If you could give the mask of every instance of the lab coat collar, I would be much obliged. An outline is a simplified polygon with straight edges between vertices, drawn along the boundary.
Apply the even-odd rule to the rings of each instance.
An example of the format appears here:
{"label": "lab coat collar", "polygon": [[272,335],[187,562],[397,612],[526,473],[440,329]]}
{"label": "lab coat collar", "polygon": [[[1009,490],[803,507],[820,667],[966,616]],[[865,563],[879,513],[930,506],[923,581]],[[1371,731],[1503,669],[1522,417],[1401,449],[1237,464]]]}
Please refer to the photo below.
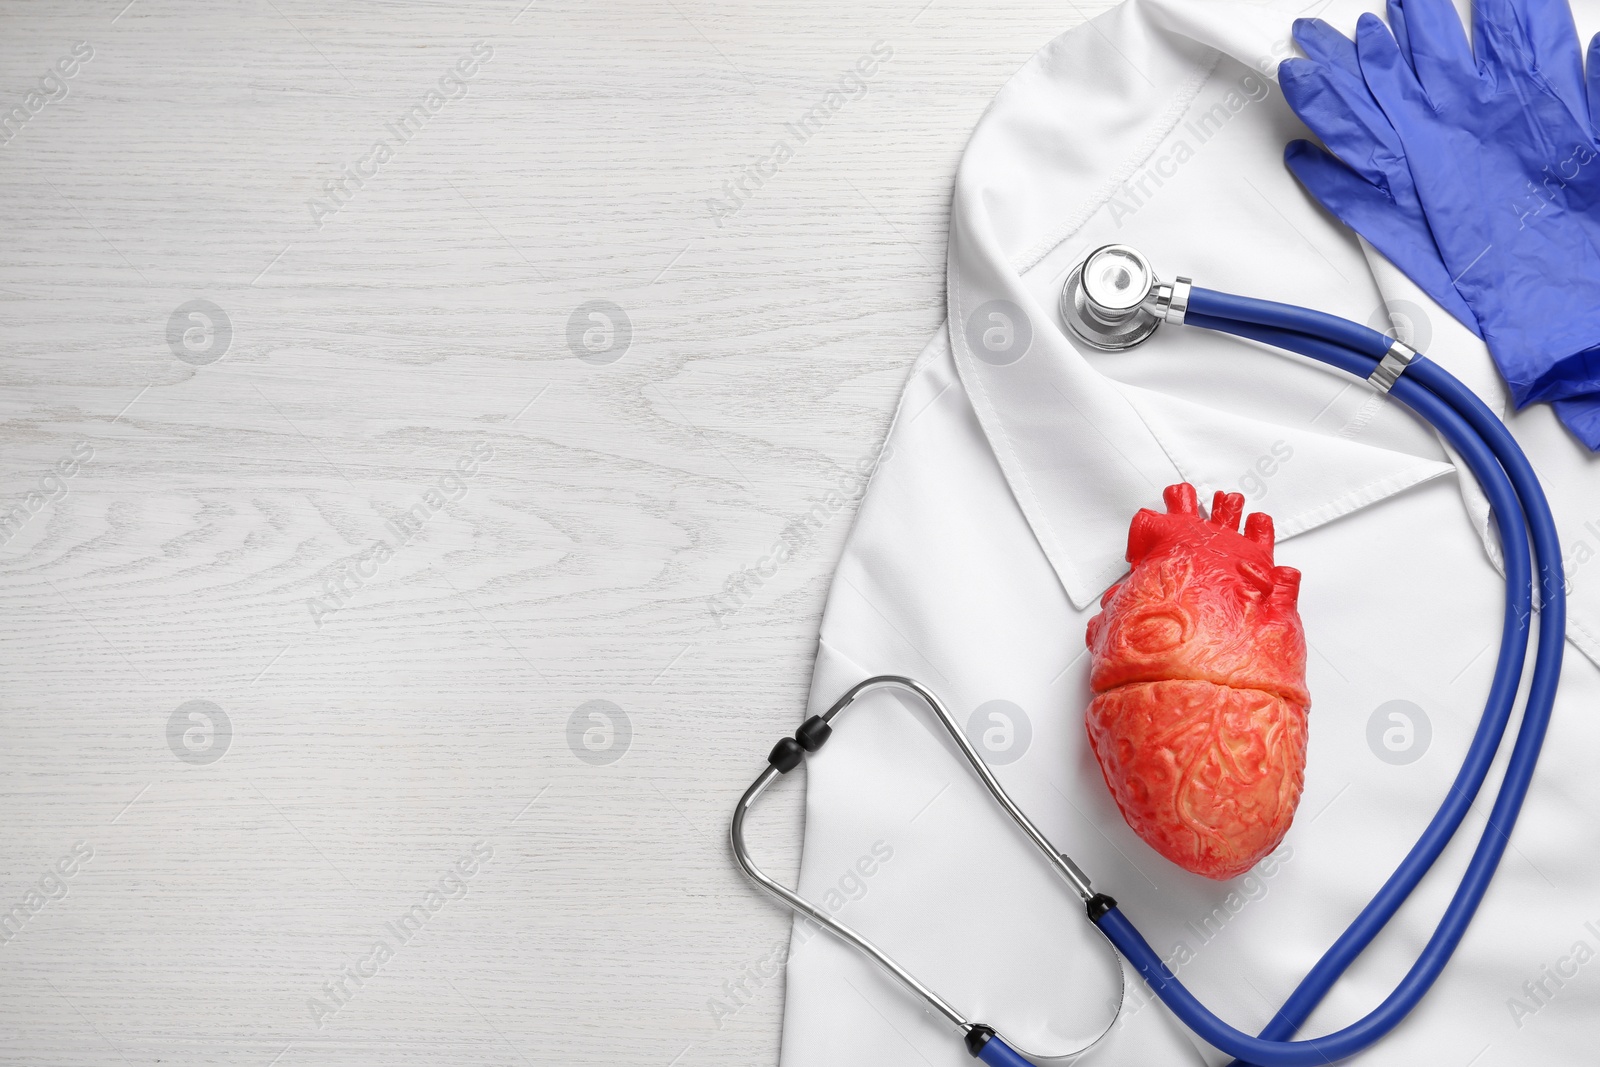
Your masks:
{"label": "lab coat collar", "polygon": [[[980,123],[962,159],[953,202],[948,267],[948,324],[955,364],[1011,490],[1072,603],[1083,609],[1123,572],[1127,524],[1139,507],[1159,506],[1161,488],[1182,479],[1203,493],[1266,486],[1250,508],[1272,514],[1281,541],[1453,469],[1434,440],[1423,433],[1399,446],[1365,443],[1319,429],[1315,419],[1258,418],[1109,378],[1067,338],[1055,303],[1069,266],[1094,246],[1121,235],[1107,222],[1127,200],[1127,184],[1193,115],[1195,102],[1224,60],[1245,97],[1278,97],[1270,76],[1287,51],[1288,11],[1251,4],[1132,0],[1098,19],[1108,39],[1144,36],[1137,67],[1091,34],[1066,34],[1002,90]],[[1167,326],[1149,345],[1176,345],[1213,358],[1218,373],[1238,373],[1239,341]],[[1146,232],[1140,247],[1178,264],[1197,252],[1189,235]],[[1274,173],[1251,171],[1257,182],[1291,181],[1277,161],[1281,140],[1272,145]],[[1072,148],[1085,142],[1084,123],[1094,123],[1092,156]],[[1201,6],[1229,8],[1227,17],[1185,15]],[[1162,8],[1160,20],[1140,15],[1140,6]],[[1262,387],[1245,376],[1240,390]],[[1289,374],[1312,373],[1284,362]],[[1152,26],[1184,27],[1161,34]]]}

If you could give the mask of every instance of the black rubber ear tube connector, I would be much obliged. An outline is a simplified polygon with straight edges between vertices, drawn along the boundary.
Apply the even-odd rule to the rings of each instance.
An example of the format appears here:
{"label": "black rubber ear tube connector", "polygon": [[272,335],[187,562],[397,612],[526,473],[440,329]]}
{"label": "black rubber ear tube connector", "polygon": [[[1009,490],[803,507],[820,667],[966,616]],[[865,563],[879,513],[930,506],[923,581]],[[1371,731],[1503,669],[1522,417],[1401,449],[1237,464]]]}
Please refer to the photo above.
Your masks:
{"label": "black rubber ear tube connector", "polygon": [[804,758],[806,752],[794,737],[784,737],[777,742],[768,757],[768,762],[781,773],[787,773],[800,765]]}
{"label": "black rubber ear tube connector", "polygon": [[794,736],[800,745],[808,752],[816,752],[831,736],[832,728],[821,716],[811,716],[797,730]]}
{"label": "black rubber ear tube connector", "polygon": [[1086,910],[1090,921],[1098,923],[1099,919],[1117,906],[1117,901],[1105,893],[1097,893],[1086,902]]}

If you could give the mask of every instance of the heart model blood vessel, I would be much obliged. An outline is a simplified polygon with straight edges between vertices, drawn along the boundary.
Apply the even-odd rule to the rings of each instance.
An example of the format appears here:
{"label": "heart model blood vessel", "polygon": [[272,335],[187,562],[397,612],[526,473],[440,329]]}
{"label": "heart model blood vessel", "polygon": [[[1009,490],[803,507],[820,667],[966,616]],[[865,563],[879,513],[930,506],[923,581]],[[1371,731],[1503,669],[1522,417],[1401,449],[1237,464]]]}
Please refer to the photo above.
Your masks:
{"label": "heart model blood vessel", "polygon": [[1243,496],[1217,492],[1209,521],[1198,512],[1195,488],[1185,482],[1165,489],[1166,514],[1142,509],[1132,520],[1126,557],[1132,570],[1106,592],[1085,638],[1093,658],[1087,732],[1108,785],[1127,823],[1159,853],[1191,872],[1221,880],[1241,875],[1277,846],[1289,828],[1304,782],[1309,696],[1305,684],[1306,644],[1296,605],[1301,572],[1273,563],[1274,531],[1269,515],[1252,513],[1239,533]]}

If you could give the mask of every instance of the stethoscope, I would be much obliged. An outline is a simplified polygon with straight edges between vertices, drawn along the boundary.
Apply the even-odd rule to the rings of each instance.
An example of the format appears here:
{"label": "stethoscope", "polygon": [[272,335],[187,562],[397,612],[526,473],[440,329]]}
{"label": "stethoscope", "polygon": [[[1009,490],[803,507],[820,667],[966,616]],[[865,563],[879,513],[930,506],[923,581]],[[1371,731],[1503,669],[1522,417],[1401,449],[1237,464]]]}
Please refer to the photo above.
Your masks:
{"label": "stethoscope", "polygon": [[[1140,253],[1125,245],[1107,245],[1092,252],[1069,276],[1062,291],[1061,313],[1073,335],[1093,347],[1116,352],[1140,344],[1164,322],[1224,332],[1303,355],[1363,378],[1380,392],[1391,394],[1432,425],[1472,471],[1491,505],[1501,542],[1507,591],[1503,637],[1485,709],[1462,766],[1438,810],[1415,845],[1369,903],[1310,971],[1258,1037],[1235,1029],[1207,1010],[1171,972],[1110,896],[1094,889],[1086,872],[1051,843],[1014,803],[936,695],[912,679],[884,674],[855,684],[825,714],[811,717],[773,748],[766,767],[737,803],[731,825],[732,850],[740,868],[763,890],[866,955],[956,1028],[972,1056],[996,1067],[1026,1067],[1035,1054],[1021,1052],[988,1025],[970,1021],[861,934],[759,870],[748,853],[743,830],[746,813],[777,777],[794,769],[829,739],[835,718],[865,692],[889,686],[911,692],[931,709],[989,792],[1084,904],[1088,918],[1178,1018],[1208,1044],[1238,1058],[1232,1067],[1295,1067],[1325,1064],[1355,1055],[1384,1037],[1417,1005],[1442,973],[1491,882],[1525,798],[1546,732],[1560,674],[1565,638],[1565,591],[1560,548],[1553,518],[1533,468],[1503,422],[1455,377],[1408,346],[1363,325],[1313,310],[1195,288],[1187,277],[1163,284]],[[1290,1040],[1336,982],[1405,902],[1458,831],[1496,757],[1515,704],[1536,613],[1540,621],[1533,670],[1520,727],[1486,826],[1457,889],[1417,960],[1390,995],[1362,1019],[1322,1038]],[[1540,578],[1538,603],[1533,596],[1533,568]]]}

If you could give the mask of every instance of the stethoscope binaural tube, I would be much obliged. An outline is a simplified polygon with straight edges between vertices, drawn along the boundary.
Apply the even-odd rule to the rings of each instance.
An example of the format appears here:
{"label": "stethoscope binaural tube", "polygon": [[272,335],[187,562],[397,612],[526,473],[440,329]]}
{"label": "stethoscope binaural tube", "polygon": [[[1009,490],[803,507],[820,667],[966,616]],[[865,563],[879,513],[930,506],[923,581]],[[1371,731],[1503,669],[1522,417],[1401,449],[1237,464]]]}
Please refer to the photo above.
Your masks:
{"label": "stethoscope binaural tube", "polygon": [[1120,984],[1111,1019],[1100,1033],[1080,1048],[1054,1053],[1030,1052],[1011,1046],[992,1026],[967,1020],[962,1014],[863,935],[759,869],[750,854],[743,830],[747,813],[775,780],[804,764],[805,758],[822,747],[831,738],[833,721],[865,693],[882,688],[893,688],[916,695],[934,714],[980,781],[1054,870],[1092,909],[1111,900],[1095,892],[1083,870],[1068,856],[1060,852],[1012,800],[972,744],[959,723],[933,692],[912,678],[881,674],[855,684],[824,713],[807,719],[791,737],[781,738],[768,756],[768,763],[737,803],[730,825],[730,844],[738,866],[756,885],[797,914],[815,923],[865,955],[957,1030],[971,1056],[994,1067],[1032,1067],[1033,1060],[1073,1060],[1108,1034],[1121,1010],[1124,989]]}
{"label": "stethoscope binaural tube", "polygon": [[[1260,1036],[1253,1038],[1219,1020],[1181,985],[1119,909],[1111,908],[1094,920],[1173,1012],[1205,1041],[1257,1067],[1318,1065],[1355,1055],[1392,1030],[1423,998],[1458,945],[1491,880],[1527,792],[1549,720],[1564,651],[1565,595],[1558,538],[1548,504],[1528,461],[1502,422],[1468,389],[1437,364],[1410,353],[1389,383],[1394,396],[1436,427],[1478,478],[1493,508],[1504,550],[1508,593],[1506,632],[1488,706],[1457,783],[1422,837],[1382,889],[1311,972]],[[1311,1040],[1288,1041],[1331,987],[1412,892],[1455,832],[1483,781],[1501,739],[1520,679],[1533,603],[1528,563],[1530,530],[1541,581],[1540,633],[1532,682],[1517,740],[1487,825],[1455,895],[1418,960],[1392,994],[1363,1019],[1332,1034]],[[1189,325],[1226,332],[1296,352],[1365,377],[1371,377],[1397,346],[1389,338],[1363,326],[1317,312],[1193,288],[1182,320]]]}

